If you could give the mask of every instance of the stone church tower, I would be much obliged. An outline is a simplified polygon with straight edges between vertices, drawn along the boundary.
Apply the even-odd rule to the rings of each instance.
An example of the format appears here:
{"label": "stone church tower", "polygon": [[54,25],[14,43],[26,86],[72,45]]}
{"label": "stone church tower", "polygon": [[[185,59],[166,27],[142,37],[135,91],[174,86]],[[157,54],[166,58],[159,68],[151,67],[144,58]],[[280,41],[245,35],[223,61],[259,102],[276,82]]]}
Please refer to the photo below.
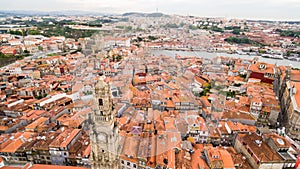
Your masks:
{"label": "stone church tower", "polygon": [[115,121],[115,117],[116,111],[113,104],[111,96],[110,88],[109,84],[104,82],[104,78],[105,77],[101,76],[95,87],[95,106],[92,114],[90,118],[90,128],[91,150],[90,158],[91,162],[92,169],[119,169],[121,165],[120,164],[120,149],[119,140],[120,142],[119,135],[119,129]]}

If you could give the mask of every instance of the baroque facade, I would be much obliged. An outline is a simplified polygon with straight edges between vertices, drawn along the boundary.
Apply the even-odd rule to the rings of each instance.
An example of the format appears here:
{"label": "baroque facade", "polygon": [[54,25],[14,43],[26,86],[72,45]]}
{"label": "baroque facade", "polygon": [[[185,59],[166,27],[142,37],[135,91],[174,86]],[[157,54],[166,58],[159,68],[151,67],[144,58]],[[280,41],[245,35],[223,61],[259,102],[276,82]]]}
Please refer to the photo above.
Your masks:
{"label": "baroque facade", "polygon": [[119,129],[115,121],[115,116],[116,112],[112,101],[110,89],[110,85],[104,82],[104,78],[105,77],[101,76],[95,87],[95,99],[96,104],[93,112],[91,116],[90,137],[92,146],[91,147],[91,154],[90,156],[92,164],[91,163],[92,168],[97,169],[116,169],[120,168],[120,156],[119,156],[121,148],[119,142],[120,141],[119,136]]}

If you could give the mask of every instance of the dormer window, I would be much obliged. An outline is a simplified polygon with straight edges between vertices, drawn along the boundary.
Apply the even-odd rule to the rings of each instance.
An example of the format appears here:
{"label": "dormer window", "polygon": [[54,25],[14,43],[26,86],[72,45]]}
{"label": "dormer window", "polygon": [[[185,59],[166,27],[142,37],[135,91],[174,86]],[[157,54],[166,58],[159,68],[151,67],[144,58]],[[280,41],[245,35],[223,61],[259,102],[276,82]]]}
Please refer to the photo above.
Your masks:
{"label": "dormer window", "polygon": [[217,159],[220,157],[215,155],[213,156],[212,157],[212,158]]}
{"label": "dormer window", "polygon": [[261,69],[266,69],[266,65],[264,64],[260,64],[259,67]]}

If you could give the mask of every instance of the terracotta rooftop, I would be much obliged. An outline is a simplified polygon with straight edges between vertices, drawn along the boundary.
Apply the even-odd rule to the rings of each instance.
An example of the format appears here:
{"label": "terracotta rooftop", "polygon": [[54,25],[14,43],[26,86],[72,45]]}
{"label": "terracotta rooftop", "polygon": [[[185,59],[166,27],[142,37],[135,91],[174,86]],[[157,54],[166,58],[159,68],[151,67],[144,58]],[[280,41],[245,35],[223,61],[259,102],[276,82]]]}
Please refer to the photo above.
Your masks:
{"label": "terracotta rooftop", "polygon": [[296,93],[292,96],[294,97],[298,108],[300,108],[300,99],[297,98],[300,98],[300,82],[291,82],[291,86],[294,86],[296,91]]}
{"label": "terracotta rooftop", "polygon": [[230,154],[227,150],[220,147],[206,147],[205,150],[207,151],[208,157],[210,162],[212,162],[216,160],[219,161],[219,160],[223,162],[223,168],[234,168],[234,163],[232,158]]}
{"label": "terracotta rooftop", "polygon": [[273,141],[278,148],[289,148],[291,145],[288,140],[284,137],[274,133],[269,133],[271,134],[266,134],[263,136],[268,137],[273,140]]}
{"label": "terracotta rooftop", "polygon": [[51,165],[37,164],[33,164],[32,166],[28,166],[27,168],[24,167],[23,169],[88,169],[83,167],[65,166],[60,166],[54,165],[56,166]]}
{"label": "terracotta rooftop", "polygon": [[290,77],[291,81],[300,81],[300,70],[291,70],[290,73]]}
{"label": "terracotta rooftop", "polygon": [[251,120],[255,120],[255,119],[251,114],[239,112],[231,111],[227,111],[223,112],[222,120],[223,119],[236,119]]}
{"label": "terracotta rooftop", "polygon": [[252,134],[238,134],[238,135],[237,139],[243,144],[247,146],[250,150],[260,162],[274,162],[283,161],[283,159],[273,150],[268,146],[266,142],[263,141],[262,137],[254,133]]}

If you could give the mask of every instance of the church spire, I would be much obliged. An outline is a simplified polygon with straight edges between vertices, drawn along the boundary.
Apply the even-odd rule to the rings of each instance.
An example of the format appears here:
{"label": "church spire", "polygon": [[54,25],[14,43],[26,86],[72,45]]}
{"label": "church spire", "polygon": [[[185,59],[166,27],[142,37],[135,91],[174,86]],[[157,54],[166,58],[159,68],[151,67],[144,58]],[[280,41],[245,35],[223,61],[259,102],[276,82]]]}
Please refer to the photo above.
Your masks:
{"label": "church spire", "polygon": [[120,155],[119,136],[119,129],[114,119],[116,114],[114,107],[110,90],[110,85],[104,81],[105,77],[100,75],[100,78],[95,86],[95,103],[94,110],[92,116],[92,122],[90,126],[91,150],[91,156],[90,156],[92,163],[92,168],[97,169],[116,169],[120,168],[120,160],[119,153]]}
{"label": "church spire", "polygon": [[95,92],[96,104],[94,109],[95,113],[95,121],[102,122],[110,123],[113,122],[113,119],[115,115],[114,106],[112,100],[110,89],[110,85],[104,81],[105,77],[103,76],[101,76],[95,87]]}

